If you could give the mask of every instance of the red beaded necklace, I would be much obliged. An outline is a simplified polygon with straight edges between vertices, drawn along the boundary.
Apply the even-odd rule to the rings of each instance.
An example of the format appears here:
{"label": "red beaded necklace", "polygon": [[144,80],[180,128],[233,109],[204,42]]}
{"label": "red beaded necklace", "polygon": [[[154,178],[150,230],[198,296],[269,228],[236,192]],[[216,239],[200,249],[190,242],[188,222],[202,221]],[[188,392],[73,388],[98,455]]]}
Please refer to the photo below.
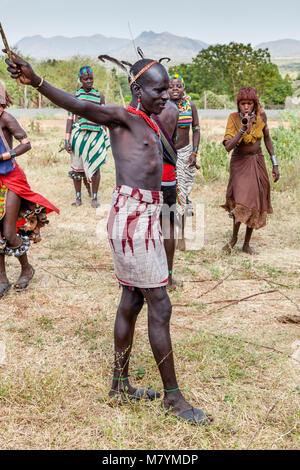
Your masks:
{"label": "red beaded necklace", "polygon": [[138,115],[143,118],[148,125],[156,132],[158,136],[160,135],[158,125],[146,114],[142,111],[138,110],[135,108],[131,106],[127,106],[125,109],[130,113]]}

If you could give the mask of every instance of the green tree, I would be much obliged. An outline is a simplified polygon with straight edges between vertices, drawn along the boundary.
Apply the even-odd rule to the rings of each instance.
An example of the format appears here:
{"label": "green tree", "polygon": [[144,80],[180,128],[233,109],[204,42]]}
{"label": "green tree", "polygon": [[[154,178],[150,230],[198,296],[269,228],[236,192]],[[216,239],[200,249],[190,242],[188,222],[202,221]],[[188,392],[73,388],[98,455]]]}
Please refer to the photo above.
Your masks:
{"label": "green tree", "polygon": [[234,100],[239,89],[244,86],[253,86],[266,103],[271,104],[279,104],[284,103],[286,97],[292,93],[291,82],[290,77],[282,78],[276,65],[271,62],[270,54],[267,49],[260,49],[254,50],[250,44],[246,44],[232,42],[227,45],[220,44],[203,49],[193,60],[192,64],[182,64],[178,67],[170,67],[170,74],[177,72],[183,76],[187,85],[187,91],[190,92],[201,94],[205,91],[210,91],[218,95],[228,95],[231,100]]}

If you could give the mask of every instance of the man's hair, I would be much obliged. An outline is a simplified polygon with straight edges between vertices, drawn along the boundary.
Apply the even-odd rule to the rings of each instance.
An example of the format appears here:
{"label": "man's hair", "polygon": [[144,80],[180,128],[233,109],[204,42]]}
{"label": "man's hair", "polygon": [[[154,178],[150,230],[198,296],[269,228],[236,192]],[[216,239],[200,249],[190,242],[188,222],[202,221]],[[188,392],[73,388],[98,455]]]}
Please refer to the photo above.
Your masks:
{"label": "man's hair", "polygon": [[254,103],[254,108],[256,113],[261,106],[255,89],[251,87],[247,86],[249,87],[244,87],[239,90],[236,101],[237,102],[238,112],[239,110],[239,102],[243,100],[252,100]]}
{"label": "man's hair", "polygon": [[[106,55],[100,55],[98,58],[102,61],[108,60],[121,68],[127,74],[128,78],[128,82],[131,83],[135,76],[151,63],[156,63],[160,64],[164,60],[170,61],[170,58],[164,57],[156,61],[153,59],[148,59],[144,58],[143,52],[138,46],[137,51],[141,58],[141,59],[133,64],[129,62],[125,61],[120,61],[110,56]],[[140,76],[135,79],[133,83],[142,84],[144,80],[145,76],[144,74],[149,70],[147,68]]]}

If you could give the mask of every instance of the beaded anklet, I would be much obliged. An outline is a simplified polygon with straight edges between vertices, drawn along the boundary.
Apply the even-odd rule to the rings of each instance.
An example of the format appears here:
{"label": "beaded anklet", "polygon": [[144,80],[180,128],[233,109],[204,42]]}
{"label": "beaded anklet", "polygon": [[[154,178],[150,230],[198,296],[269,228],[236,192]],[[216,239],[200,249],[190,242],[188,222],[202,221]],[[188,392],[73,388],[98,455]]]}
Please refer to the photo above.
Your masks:
{"label": "beaded anklet", "polygon": [[129,379],[129,377],[121,378],[123,377],[119,378],[114,378],[111,380],[124,381]]}
{"label": "beaded anklet", "polygon": [[180,390],[178,386],[177,388],[169,390],[165,389],[164,388],[164,392],[169,393],[167,392],[172,392]]}

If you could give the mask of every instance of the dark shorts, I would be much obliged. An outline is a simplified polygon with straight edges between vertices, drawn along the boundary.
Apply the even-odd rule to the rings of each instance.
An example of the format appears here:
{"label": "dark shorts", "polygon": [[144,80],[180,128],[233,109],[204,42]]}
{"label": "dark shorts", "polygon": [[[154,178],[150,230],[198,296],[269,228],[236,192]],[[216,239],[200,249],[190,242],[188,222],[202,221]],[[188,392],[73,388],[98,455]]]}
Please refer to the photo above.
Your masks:
{"label": "dark shorts", "polygon": [[162,208],[161,215],[163,217],[168,217],[171,223],[174,224],[174,219],[176,204],[177,199],[176,184],[175,184],[171,186],[161,186],[161,190],[163,193],[163,204],[164,204]]}

